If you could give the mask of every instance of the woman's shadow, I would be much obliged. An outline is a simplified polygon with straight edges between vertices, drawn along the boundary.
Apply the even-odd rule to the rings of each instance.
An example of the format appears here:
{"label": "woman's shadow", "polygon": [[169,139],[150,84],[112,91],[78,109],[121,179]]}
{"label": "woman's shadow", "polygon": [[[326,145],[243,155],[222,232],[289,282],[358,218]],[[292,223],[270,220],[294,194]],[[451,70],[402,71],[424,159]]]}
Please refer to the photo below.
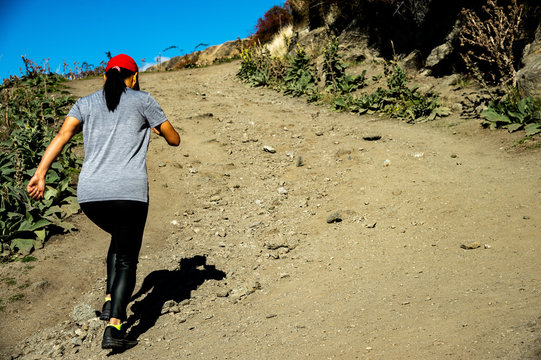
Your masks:
{"label": "woman's shadow", "polygon": [[148,293],[143,299],[134,303],[131,308],[133,314],[128,318],[127,322],[128,328],[138,321],[140,322],[131,328],[128,337],[135,339],[155,325],[162,312],[162,308],[166,301],[172,300],[178,303],[191,297],[191,291],[196,289],[207,280],[223,280],[227,275],[222,271],[216,269],[214,265],[207,265],[205,256],[197,255],[193,257],[180,260],[179,266],[179,270],[160,270],[150,273],[145,279],[140,289],[130,300],[135,301],[143,295]]}

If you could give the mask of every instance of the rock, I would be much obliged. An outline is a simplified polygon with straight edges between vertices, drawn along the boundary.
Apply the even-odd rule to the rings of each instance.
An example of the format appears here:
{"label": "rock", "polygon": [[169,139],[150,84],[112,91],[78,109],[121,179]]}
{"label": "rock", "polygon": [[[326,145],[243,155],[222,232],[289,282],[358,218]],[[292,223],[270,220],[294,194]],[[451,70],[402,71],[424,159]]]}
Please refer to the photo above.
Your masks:
{"label": "rock", "polygon": [[425,64],[426,68],[431,69],[437,68],[440,64],[446,60],[452,53],[454,49],[450,43],[445,43],[440,45],[433,49],[427,58]]}
{"label": "rock", "polygon": [[266,145],[262,147],[265,152],[268,152],[272,154],[276,153],[276,151],[272,146]]}
{"label": "rock", "polygon": [[375,222],[367,222],[369,223],[365,224],[365,227],[368,228],[375,228],[377,223]]}
{"label": "rock", "polygon": [[173,308],[178,305],[174,300],[169,300],[165,302],[162,307],[161,312],[162,315],[168,313],[172,311],[172,307]]}
{"label": "rock", "polygon": [[472,242],[474,243],[470,243],[462,244],[460,247],[463,249],[467,249],[467,250],[480,248],[482,246],[480,242]]}
{"label": "rock", "polygon": [[327,217],[326,222],[330,224],[331,223],[343,222],[342,221],[342,216],[340,212],[336,212],[331,214]]}
{"label": "rock", "polygon": [[528,44],[524,47],[523,54],[522,63],[526,66],[532,61],[534,61],[537,55],[541,54],[541,24],[539,24],[537,28],[534,36],[534,40],[532,43]]}
{"label": "rock", "polygon": [[72,317],[76,323],[80,323],[85,321],[96,317],[96,312],[89,304],[84,303],[80,304],[79,304],[74,307],[72,313]]}
{"label": "rock", "polygon": [[217,291],[216,296],[218,297],[222,297],[222,298],[230,296],[229,295],[229,290],[227,289],[224,289]]}
{"label": "rock", "polygon": [[517,72],[517,85],[521,95],[525,97],[530,96],[536,99],[541,99],[541,53],[531,56],[533,57],[528,63],[528,64]]}
{"label": "rock", "polygon": [[401,61],[403,67],[406,71],[415,72],[420,70],[423,66],[423,58],[421,52],[418,50],[414,50]]}
{"label": "rock", "polygon": [[287,195],[288,193],[288,191],[283,187],[279,187],[277,190],[277,192],[281,195]]}
{"label": "rock", "polygon": [[296,166],[298,167],[302,167],[304,164],[303,159],[300,155],[297,159]]}

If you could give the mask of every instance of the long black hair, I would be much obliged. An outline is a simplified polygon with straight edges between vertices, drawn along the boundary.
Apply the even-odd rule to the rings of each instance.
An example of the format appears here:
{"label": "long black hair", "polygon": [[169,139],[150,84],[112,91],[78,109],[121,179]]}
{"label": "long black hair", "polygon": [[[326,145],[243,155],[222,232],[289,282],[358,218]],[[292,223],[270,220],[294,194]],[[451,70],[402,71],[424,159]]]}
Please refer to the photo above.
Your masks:
{"label": "long black hair", "polygon": [[[119,68],[115,67],[110,69],[106,72],[106,80],[104,86],[104,91],[107,108],[111,111],[114,112],[118,105],[120,101],[121,96],[126,90],[126,85],[124,81],[129,77],[134,75],[135,73],[131,71],[124,68]],[[135,90],[139,90],[139,82],[137,77],[136,83],[133,89]]]}

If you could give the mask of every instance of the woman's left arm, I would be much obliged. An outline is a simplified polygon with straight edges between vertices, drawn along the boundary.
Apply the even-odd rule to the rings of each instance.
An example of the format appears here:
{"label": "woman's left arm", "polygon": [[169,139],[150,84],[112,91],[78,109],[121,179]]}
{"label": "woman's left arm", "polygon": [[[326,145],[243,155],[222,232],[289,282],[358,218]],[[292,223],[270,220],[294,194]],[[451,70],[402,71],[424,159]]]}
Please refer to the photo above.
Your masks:
{"label": "woman's left arm", "polygon": [[73,136],[80,131],[81,127],[80,121],[74,117],[68,116],[65,120],[61,128],[55,137],[48,146],[33,176],[30,180],[26,188],[30,196],[35,200],[42,199],[45,191],[45,177],[47,172],[58,155],[60,154],[64,147]]}

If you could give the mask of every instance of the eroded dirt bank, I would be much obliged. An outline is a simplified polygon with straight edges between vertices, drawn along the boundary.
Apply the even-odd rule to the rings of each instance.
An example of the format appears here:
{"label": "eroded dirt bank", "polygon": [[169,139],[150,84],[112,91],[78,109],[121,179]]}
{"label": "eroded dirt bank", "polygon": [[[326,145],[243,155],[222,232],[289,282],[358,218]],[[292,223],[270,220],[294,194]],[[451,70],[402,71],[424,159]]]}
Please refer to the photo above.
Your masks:
{"label": "eroded dirt bank", "polygon": [[[541,159],[539,149],[522,151],[512,146],[517,137],[481,130],[477,123],[452,117],[432,124],[410,125],[394,120],[334,112],[264,89],[250,89],[235,80],[236,63],[200,69],[142,75],[142,88],[153,94],[182,135],[181,148],[169,148],[159,137],[152,138],[148,160],[151,206],[139,268],[137,291],[147,278],[145,292],[134,303],[132,320],[142,319],[131,328],[141,344],[114,359],[249,359],[307,359],[538,359],[541,315]],[[77,217],[80,232],[57,238],[34,255],[40,260],[31,264],[16,263],[2,266],[2,277],[16,277],[18,284],[28,283],[23,300],[6,305],[0,324],[2,349],[7,358],[12,355],[30,358],[102,359],[108,353],[99,347],[103,325],[87,317],[75,325],[71,319],[74,307],[86,304],[98,310],[103,298],[107,237],[82,216]],[[72,82],[73,92],[80,97],[101,87],[100,79]],[[13,294],[13,287],[3,283],[1,292]],[[477,243],[480,247],[468,250],[460,247]],[[362,139],[368,136],[382,136],[374,142]],[[342,221],[327,223],[335,213]],[[274,147],[275,152],[264,151],[264,146]]]}

